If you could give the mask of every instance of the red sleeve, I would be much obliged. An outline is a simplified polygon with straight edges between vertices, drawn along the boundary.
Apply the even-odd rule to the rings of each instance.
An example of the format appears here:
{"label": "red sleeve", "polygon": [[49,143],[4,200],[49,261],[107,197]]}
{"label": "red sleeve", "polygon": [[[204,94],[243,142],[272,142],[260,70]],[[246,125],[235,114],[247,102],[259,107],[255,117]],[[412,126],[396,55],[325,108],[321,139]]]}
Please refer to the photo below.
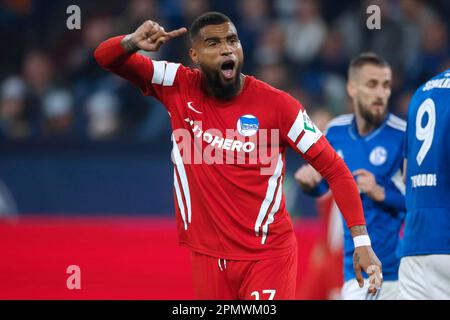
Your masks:
{"label": "red sleeve", "polygon": [[114,73],[130,81],[140,88],[144,95],[153,95],[154,93],[149,83],[152,78],[153,72],[153,62],[147,57],[137,53],[131,54],[127,53],[121,45],[121,40],[126,36],[122,35],[122,36],[113,37],[101,43],[96,49],[94,53],[94,57],[99,65],[106,70]]}
{"label": "red sleeve", "polygon": [[[148,57],[138,53],[128,54],[121,45],[121,41],[125,36],[122,35],[108,39],[99,45],[95,51],[94,56],[98,64],[105,69],[118,75],[130,81],[140,88],[143,94],[154,96],[164,104],[168,101],[170,96],[178,91],[181,83],[188,83],[185,78],[194,73],[190,69],[182,66],[178,63],[152,60]],[[185,73],[183,80],[179,78]]]}
{"label": "red sleeve", "polygon": [[323,135],[308,151],[304,156],[311,166],[317,170],[328,183],[338,206],[344,217],[348,228],[359,225],[365,225],[363,209],[359,193],[356,184],[352,175],[342,159],[335,151]]}

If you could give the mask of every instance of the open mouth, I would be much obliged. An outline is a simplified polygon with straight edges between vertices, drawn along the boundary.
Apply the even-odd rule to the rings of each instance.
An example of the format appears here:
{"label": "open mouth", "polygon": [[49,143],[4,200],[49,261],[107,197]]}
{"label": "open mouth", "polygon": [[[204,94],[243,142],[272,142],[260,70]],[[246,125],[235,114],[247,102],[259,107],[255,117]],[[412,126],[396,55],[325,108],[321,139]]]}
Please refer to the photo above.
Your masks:
{"label": "open mouth", "polygon": [[230,60],[225,62],[221,65],[221,71],[224,78],[228,80],[233,78],[234,74],[235,61]]}

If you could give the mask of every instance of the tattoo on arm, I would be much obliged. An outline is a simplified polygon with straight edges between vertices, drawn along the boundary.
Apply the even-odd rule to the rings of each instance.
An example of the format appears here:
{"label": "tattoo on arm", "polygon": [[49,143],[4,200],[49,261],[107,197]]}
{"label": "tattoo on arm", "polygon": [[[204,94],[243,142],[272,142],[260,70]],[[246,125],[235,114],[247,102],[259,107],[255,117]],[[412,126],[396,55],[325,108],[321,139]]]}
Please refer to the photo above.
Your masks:
{"label": "tattoo on arm", "polygon": [[355,266],[357,264],[359,264],[360,257],[358,253],[356,252],[355,251],[353,258]]}
{"label": "tattoo on arm", "polygon": [[365,225],[361,225],[357,226],[354,226],[350,228],[350,230],[352,237],[353,237],[361,235],[367,235],[368,233]]}
{"label": "tattoo on arm", "polygon": [[133,40],[131,35],[127,35],[121,40],[121,44],[125,51],[131,54],[137,52],[139,49],[135,41]]}

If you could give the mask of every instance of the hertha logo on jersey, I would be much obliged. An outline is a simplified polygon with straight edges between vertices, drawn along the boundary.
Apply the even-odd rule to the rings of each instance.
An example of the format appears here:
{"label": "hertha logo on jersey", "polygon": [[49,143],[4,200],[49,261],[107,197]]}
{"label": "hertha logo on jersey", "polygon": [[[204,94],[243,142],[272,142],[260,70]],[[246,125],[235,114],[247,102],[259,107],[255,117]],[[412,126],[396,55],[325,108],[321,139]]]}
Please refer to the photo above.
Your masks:
{"label": "hertha logo on jersey", "polygon": [[251,115],[244,115],[239,118],[239,119],[237,123],[237,129],[240,134],[244,136],[251,136],[255,135],[259,128],[259,124],[258,120],[255,116]]}

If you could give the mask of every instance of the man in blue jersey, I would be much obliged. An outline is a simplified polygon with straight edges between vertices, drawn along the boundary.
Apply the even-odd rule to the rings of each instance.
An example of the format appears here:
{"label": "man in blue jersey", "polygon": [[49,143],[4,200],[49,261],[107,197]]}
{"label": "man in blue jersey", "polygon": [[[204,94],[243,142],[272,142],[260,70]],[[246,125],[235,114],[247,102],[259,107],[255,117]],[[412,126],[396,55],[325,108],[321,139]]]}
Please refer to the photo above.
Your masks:
{"label": "man in blue jersey", "polygon": [[[384,59],[373,53],[363,53],[352,60],[349,66],[347,88],[355,113],[339,116],[330,122],[326,131],[326,137],[353,173],[360,191],[368,230],[371,235],[372,246],[382,263],[384,280],[383,285],[376,298],[381,299],[396,299],[398,295],[398,277],[399,257],[396,255],[399,237],[399,231],[403,220],[405,208],[405,186],[402,179],[403,147],[406,123],[386,110],[391,93],[392,75],[390,66]],[[344,285],[341,292],[341,298],[354,300],[371,299],[367,294],[368,280],[364,281],[365,285],[361,288],[356,280],[362,276],[353,270],[352,253],[355,247],[349,231],[344,225]],[[297,171],[295,177],[304,191],[313,196],[320,196],[328,191],[328,186],[319,174],[309,165],[304,165]]]}
{"label": "man in blue jersey", "polygon": [[429,81],[420,87],[413,96],[409,106],[408,115],[408,125],[405,145],[406,155],[406,203],[407,211],[403,239],[400,252],[401,258],[399,276],[400,298],[405,299],[450,299],[450,163],[450,68]]}

